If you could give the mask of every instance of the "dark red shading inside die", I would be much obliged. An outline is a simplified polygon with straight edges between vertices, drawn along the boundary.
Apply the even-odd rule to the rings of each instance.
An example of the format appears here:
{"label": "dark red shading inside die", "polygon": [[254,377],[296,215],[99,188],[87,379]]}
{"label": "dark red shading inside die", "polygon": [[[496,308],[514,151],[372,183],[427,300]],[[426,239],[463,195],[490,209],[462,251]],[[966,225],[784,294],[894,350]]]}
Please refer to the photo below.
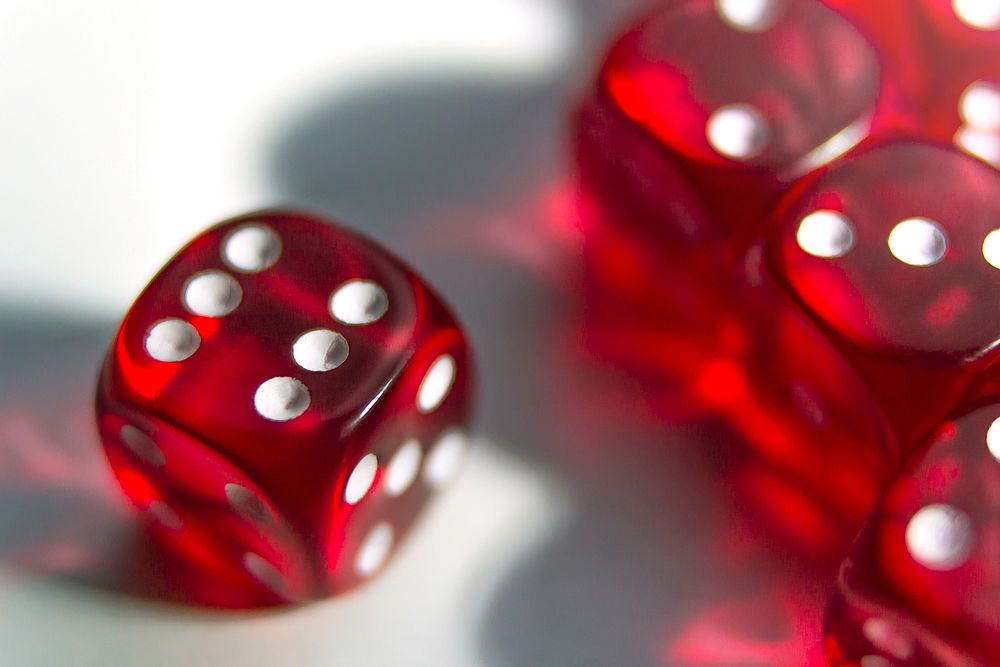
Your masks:
{"label": "dark red shading inside die", "polygon": [[239,217],[205,231],[172,258],[144,290],[126,316],[102,370],[96,399],[100,432],[113,469],[128,497],[146,514],[159,541],[205,576],[214,591],[203,597],[215,604],[239,599],[239,606],[306,599],[351,588],[380,570],[435,491],[450,479],[466,450],[471,390],[471,361],[466,338],[450,311],[422,280],[386,250],[352,232],[320,218],[296,212],[270,211]]}

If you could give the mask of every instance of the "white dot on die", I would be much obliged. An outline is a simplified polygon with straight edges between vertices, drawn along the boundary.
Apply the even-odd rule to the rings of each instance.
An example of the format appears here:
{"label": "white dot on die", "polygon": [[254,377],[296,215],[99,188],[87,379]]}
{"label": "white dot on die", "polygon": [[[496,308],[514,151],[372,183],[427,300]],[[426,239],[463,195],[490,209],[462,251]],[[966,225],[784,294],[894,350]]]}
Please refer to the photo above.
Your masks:
{"label": "white dot on die", "polygon": [[292,352],[295,362],[301,367],[309,371],[322,372],[333,370],[345,362],[349,353],[349,347],[346,339],[339,333],[326,329],[315,329],[302,334],[293,345]]}
{"label": "white dot on die", "polygon": [[980,81],[972,84],[962,94],[959,104],[959,112],[962,119],[967,126],[980,130],[989,131],[1000,130],[1000,88],[988,83]]}
{"label": "white dot on die", "polygon": [[392,527],[387,523],[378,523],[367,535],[362,542],[356,556],[355,565],[355,572],[362,577],[369,577],[382,568],[393,546],[394,536]]}
{"label": "white dot on die", "polygon": [[258,554],[249,552],[244,554],[242,559],[244,568],[259,581],[274,592],[284,597],[289,597],[288,586],[284,577],[276,567]]}
{"label": "white dot on die", "polygon": [[454,359],[449,355],[441,355],[431,365],[420,385],[417,394],[417,404],[418,410],[424,413],[428,413],[438,408],[447,396],[453,386],[456,375],[456,365]]}
{"label": "white dot on die", "polygon": [[719,108],[710,116],[706,128],[706,136],[711,146],[720,154],[738,160],[748,160],[760,154],[765,148],[769,140],[770,132],[766,121],[759,111],[750,105],[742,104],[735,104]]}
{"label": "white dot on die", "polygon": [[829,210],[818,210],[807,215],[802,220],[797,231],[796,238],[799,246],[810,255],[823,258],[835,258],[843,256],[853,248],[855,239],[853,227],[849,219],[840,212]]}
{"label": "white dot on die", "polygon": [[224,240],[222,246],[222,257],[226,264],[235,270],[245,273],[257,273],[273,266],[281,256],[282,250],[282,243],[280,237],[268,226],[256,223],[241,225],[229,234]]}
{"label": "white dot on die", "polygon": [[398,497],[411,487],[418,474],[422,458],[422,451],[418,440],[410,439],[405,442],[392,457],[387,466],[385,486],[386,493],[393,497]]}
{"label": "white dot on die", "polygon": [[869,642],[881,651],[903,660],[911,658],[914,651],[914,644],[912,640],[903,630],[890,620],[874,616],[865,620],[862,626],[862,633]]}
{"label": "white dot on die", "polygon": [[995,166],[1000,166],[1000,135],[997,130],[982,130],[967,126],[963,126],[957,130],[954,136],[954,142],[958,148],[977,158]]}
{"label": "white dot on die", "polygon": [[970,517],[961,510],[946,504],[933,504],[922,508],[910,519],[905,532],[905,541],[908,551],[917,562],[930,569],[941,571],[954,569],[962,565],[971,555],[975,540],[973,523]]}
{"label": "white dot on die", "polygon": [[989,264],[995,268],[1000,269],[1000,228],[990,232],[985,238],[982,247],[982,251],[984,258]]}
{"label": "white dot on die", "polygon": [[454,478],[461,466],[468,448],[468,438],[461,430],[452,430],[443,434],[431,447],[426,459],[423,476],[425,482],[433,488],[441,488]]}
{"label": "white dot on die", "polygon": [[131,424],[124,424],[120,429],[119,434],[121,439],[131,452],[148,464],[155,467],[162,467],[166,462],[164,453],[149,436]]}
{"label": "white dot on die", "polygon": [[891,253],[899,260],[909,265],[916,266],[928,266],[938,263],[944,256],[947,249],[947,240],[943,231],[937,223],[929,219],[920,217],[916,217],[901,221],[896,225],[890,233],[888,239],[888,245]]}
{"label": "white dot on die", "polygon": [[993,421],[987,431],[986,438],[987,447],[991,455],[1000,463],[1000,418],[998,418]]}
{"label": "white dot on die", "polygon": [[329,309],[334,318],[347,325],[362,325],[369,324],[378,320],[387,312],[389,303],[387,293],[376,283],[369,280],[353,280],[345,283],[336,289],[330,298]]}
{"label": "white dot on die", "polygon": [[272,378],[262,383],[255,392],[254,405],[257,412],[263,417],[272,421],[287,421],[301,416],[309,407],[311,399],[308,389],[302,382],[294,378],[281,376]]}
{"label": "white dot on die", "polygon": [[235,483],[227,483],[224,488],[225,493],[230,504],[234,511],[247,518],[262,523],[268,523],[271,519],[271,514],[261,498],[257,494],[243,486]]}
{"label": "white dot on die", "polygon": [[881,656],[875,655],[865,655],[860,661],[860,667],[893,667],[892,663],[887,659]]}
{"label": "white dot on die", "polygon": [[147,353],[154,359],[165,362],[178,362],[188,359],[197,351],[201,343],[201,339],[196,329],[190,323],[174,317],[157,322],[147,331],[144,343]]}
{"label": "white dot on die", "polygon": [[239,306],[242,300],[242,290],[238,282],[231,276],[225,272],[214,270],[209,270],[197,274],[187,281],[183,289],[182,299],[186,308],[194,314],[209,317],[222,317],[231,313]]}
{"label": "white dot on die", "polygon": [[179,515],[168,505],[164,502],[159,500],[154,500],[149,505],[147,510],[151,516],[164,526],[172,530],[180,530],[183,526],[183,522]]}
{"label": "white dot on die", "polygon": [[971,27],[982,30],[995,30],[1000,28],[1000,0],[952,0],[952,6],[954,12],[959,19]]}
{"label": "white dot on die", "polygon": [[741,31],[754,32],[767,30],[773,25],[777,18],[782,4],[782,0],[716,0],[716,10],[720,17],[733,28]]}
{"label": "white dot on die", "polygon": [[352,505],[357,504],[369,491],[375,479],[378,469],[378,460],[375,454],[369,453],[358,462],[348,478],[344,488],[344,501]]}

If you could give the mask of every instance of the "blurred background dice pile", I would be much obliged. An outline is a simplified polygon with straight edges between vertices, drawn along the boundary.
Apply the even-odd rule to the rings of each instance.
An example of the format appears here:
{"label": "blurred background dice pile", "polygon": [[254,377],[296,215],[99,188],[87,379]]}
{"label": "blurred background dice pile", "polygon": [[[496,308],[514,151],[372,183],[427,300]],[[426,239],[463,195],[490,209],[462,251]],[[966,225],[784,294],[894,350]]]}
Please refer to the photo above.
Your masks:
{"label": "blurred background dice pile", "polygon": [[579,109],[576,127],[588,271],[586,334],[592,349],[640,378],[650,401],[667,419],[717,419],[732,432],[726,470],[732,488],[805,558],[828,564],[843,561],[822,644],[828,665],[988,665],[1000,663],[1000,420],[1000,349],[1000,172],[1000,3],[987,0],[681,0],[662,4],[623,33],[611,47],[594,90]]}

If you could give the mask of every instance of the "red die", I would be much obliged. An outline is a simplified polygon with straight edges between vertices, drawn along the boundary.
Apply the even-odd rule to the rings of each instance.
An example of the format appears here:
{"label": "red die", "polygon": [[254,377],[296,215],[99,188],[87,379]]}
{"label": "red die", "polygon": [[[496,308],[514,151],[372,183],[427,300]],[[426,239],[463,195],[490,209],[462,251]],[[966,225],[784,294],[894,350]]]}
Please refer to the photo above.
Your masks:
{"label": "red die", "polygon": [[993,361],[995,343],[1000,337],[1000,315],[993,306],[1000,296],[1000,173],[958,151],[914,143],[896,143],[867,151],[831,169],[801,193],[796,193],[780,209],[777,228],[770,233],[765,260],[770,273],[826,330],[866,380],[904,447],[914,445],[952,411],[977,374]]}
{"label": "red die", "polygon": [[626,33],[613,47],[602,69],[596,102],[610,107],[607,115],[642,129],[647,141],[657,147],[664,160],[674,160],[700,192],[719,226],[741,237],[753,233],[765,208],[797,177],[831,161],[868,135],[879,100],[879,68],[874,52],[854,26],[816,0],[685,0],[668,4]]}
{"label": "red die", "polygon": [[469,416],[470,360],[465,337],[450,312],[419,278],[385,250],[351,232],[305,214],[275,211],[240,217],[204,232],[173,258],[141,294],[123,322],[101,374],[97,398],[98,424],[112,467],[128,496],[153,519],[153,530],[171,549],[213,576],[224,592],[203,596],[215,602],[261,603],[303,598],[346,589],[377,572],[435,488],[448,480],[465,447],[464,427]]}
{"label": "red die", "polygon": [[854,20],[871,36],[878,49],[885,80],[890,83],[891,95],[882,105],[890,114],[893,126],[922,138],[954,143],[961,149],[996,165],[1000,165],[1000,61],[996,58],[1000,44],[1000,1],[989,0],[824,0]]}
{"label": "red die", "polygon": [[925,119],[927,135],[944,141],[953,140],[956,146],[996,166],[1000,165],[1000,60],[996,57],[1000,50],[1000,3],[995,0],[923,0],[926,49],[922,50],[927,61],[922,69],[926,87],[917,103]]}
{"label": "red die", "polygon": [[825,650],[831,667],[849,665],[867,667],[940,665],[950,667],[994,666],[1000,653],[1000,426],[1000,405],[990,404],[946,424],[892,484],[864,530],[841,571],[839,591],[828,614]]}

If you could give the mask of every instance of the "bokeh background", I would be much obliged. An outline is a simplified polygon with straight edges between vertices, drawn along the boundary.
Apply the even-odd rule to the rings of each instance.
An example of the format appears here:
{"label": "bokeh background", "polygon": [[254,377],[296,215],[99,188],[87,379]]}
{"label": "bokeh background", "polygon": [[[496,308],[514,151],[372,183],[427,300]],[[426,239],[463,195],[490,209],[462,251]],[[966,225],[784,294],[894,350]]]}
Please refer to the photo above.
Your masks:
{"label": "bokeh background", "polygon": [[[0,0],[0,521],[0,665],[311,665],[494,667],[766,666],[812,664],[825,581],[756,533],[715,471],[716,436],[647,419],[635,383],[588,357],[579,340],[580,232],[568,126],[573,105],[586,89],[609,38],[647,3],[640,0],[308,0],[133,3],[122,0]],[[380,240],[421,271],[454,305],[480,356],[482,390],[476,450],[461,481],[430,508],[422,525],[380,579],[350,595],[294,609],[252,613],[217,612],[168,604],[142,585],[155,562],[105,467],[89,412],[95,371],[120,317],[147,280],[189,237],[221,218],[275,204],[296,204],[337,218]]]}

